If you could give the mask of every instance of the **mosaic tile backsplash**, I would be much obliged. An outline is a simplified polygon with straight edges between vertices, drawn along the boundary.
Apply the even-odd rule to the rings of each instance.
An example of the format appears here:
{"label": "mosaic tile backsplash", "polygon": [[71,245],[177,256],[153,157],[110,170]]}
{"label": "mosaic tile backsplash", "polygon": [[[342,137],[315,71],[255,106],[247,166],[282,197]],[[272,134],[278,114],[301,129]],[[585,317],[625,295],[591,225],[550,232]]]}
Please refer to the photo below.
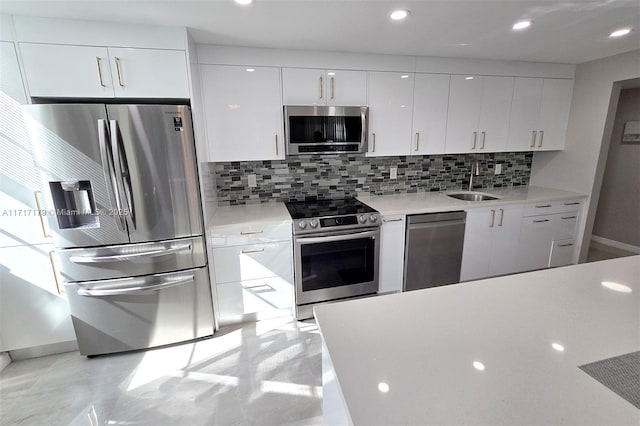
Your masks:
{"label": "mosaic tile backsplash", "polygon": [[[353,197],[360,193],[375,195],[461,189],[467,189],[472,165],[478,160],[481,176],[474,176],[474,188],[488,188],[528,185],[533,154],[529,152],[438,155],[422,156],[367,157],[363,154],[301,155],[289,157],[285,160],[208,163],[209,173],[216,183],[218,205],[231,205],[283,201],[301,201],[307,199],[323,199]],[[256,175],[257,187],[249,189],[247,177],[251,174]],[[390,179],[390,167],[397,167],[397,179]],[[502,165],[502,174],[494,175],[495,167],[498,163]]]}

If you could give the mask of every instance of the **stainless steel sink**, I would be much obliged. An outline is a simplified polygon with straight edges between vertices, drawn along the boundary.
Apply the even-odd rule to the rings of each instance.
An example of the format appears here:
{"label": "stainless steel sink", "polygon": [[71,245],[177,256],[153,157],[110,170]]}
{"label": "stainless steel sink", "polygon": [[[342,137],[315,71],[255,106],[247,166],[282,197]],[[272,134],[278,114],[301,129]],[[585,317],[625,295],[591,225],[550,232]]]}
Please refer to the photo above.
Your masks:
{"label": "stainless steel sink", "polygon": [[463,192],[450,193],[446,195],[448,196],[457,199],[465,201],[474,201],[472,202],[482,201],[495,200],[501,198],[496,196],[489,194],[479,192],[469,191],[465,191]]}

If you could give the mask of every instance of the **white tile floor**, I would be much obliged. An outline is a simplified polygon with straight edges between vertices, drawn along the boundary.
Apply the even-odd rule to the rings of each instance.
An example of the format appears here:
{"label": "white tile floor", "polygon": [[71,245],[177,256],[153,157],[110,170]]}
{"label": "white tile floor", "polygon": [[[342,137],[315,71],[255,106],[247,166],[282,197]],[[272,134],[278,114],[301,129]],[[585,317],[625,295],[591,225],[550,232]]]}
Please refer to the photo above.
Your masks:
{"label": "white tile floor", "polygon": [[0,424],[5,425],[305,425],[320,424],[322,411],[321,349],[320,335],[314,322],[297,322],[288,317],[220,329],[214,338],[193,343],[142,352],[106,356],[89,359],[74,352],[12,363],[0,373]]}

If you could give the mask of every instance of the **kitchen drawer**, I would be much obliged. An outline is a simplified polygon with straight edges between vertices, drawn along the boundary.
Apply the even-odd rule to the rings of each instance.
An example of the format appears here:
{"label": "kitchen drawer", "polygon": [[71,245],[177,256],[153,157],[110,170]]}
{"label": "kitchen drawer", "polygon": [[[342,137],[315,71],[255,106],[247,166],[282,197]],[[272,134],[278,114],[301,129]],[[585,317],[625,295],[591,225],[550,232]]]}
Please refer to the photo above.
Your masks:
{"label": "kitchen drawer", "polygon": [[554,216],[556,219],[556,224],[554,236],[554,240],[558,240],[571,239],[575,238],[575,235],[577,227],[577,221],[579,216],[577,212],[569,212],[567,213],[559,214]]}
{"label": "kitchen drawer", "polygon": [[217,284],[280,276],[292,276],[292,243],[288,241],[281,242],[217,248],[212,249],[213,256],[215,280]]}
{"label": "kitchen drawer", "polygon": [[561,211],[564,213],[573,212],[577,212],[581,210],[582,206],[582,199],[573,199],[569,200],[565,200],[561,202]]}
{"label": "kitchen drawer", "polygon": [[213,247],[223,247],[245,245],[259,243],[266,243],[280,241],[292,241],[292,226],[291,222],[277,223],[278,224],[257,222],[238,225],[213,227],[209,229],[208,234],[209,240]]}
{"label": "kitchen drawer", "polygon": [[549,263],[549,267],[556,267],[569,265],[573,264],[573,260],[575,248],[575,243],[573,239],[567,239],[569,240],[554,241],[552,247]]}
{"label": "kitchen drawer", "polygon": [[250,280],[220,284],[216,286],[220,317],[222,318],[254,313],[265,312],[281,309],[291,309],[293,306],[293,281],[290,275],[287,277],[273,277],[264,279]]}
{"label": "kitchen drawer", "polygon": [[524,208],[523,217],[528,217],[542,215],[546,215],[560,213],[563,211],[563,203],[556,201],[552,202],[540,201],[542,202],[530,203],[526,204]]}

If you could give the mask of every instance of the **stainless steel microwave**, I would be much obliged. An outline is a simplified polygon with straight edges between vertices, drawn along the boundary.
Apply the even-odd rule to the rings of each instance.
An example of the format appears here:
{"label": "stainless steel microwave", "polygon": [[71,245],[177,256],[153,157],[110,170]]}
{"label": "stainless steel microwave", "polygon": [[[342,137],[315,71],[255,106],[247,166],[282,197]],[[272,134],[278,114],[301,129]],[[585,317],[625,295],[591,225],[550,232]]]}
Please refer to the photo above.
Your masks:
{"label": "stainless steel microwave", "polygon": [[323,153],[363,153],[367,151],[368,120],[368,107],[350,106],[284,106],[286,151],[287,155]]}

